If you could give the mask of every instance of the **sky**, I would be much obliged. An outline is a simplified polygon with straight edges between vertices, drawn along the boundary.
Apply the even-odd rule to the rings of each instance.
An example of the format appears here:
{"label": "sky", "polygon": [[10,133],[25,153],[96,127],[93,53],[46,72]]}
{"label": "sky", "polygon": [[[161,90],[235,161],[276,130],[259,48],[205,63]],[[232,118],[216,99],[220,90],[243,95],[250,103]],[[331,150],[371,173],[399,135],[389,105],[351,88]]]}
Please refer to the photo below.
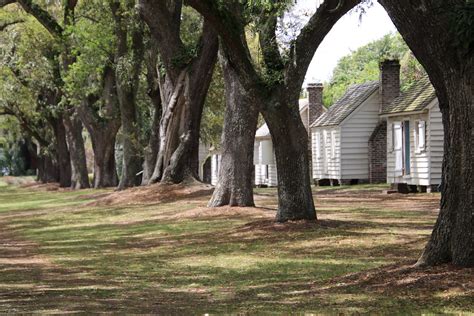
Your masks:
{"label": "sky", "polygon": [[[328,34],[318,49],[309,68],[306,77],[306,82],[322,82],[329,81],[333,70],[339,59],[360,47],[366,44],[382,37],[387,34],[397,32],[395,27],[381,5],[374,1],[374,5],[367,10],[366,14],[362,16],[362,20],[359,20],[359,13],[349,13],[342,17]],[[297,6],[304,8],[314,8],[316,0],[298,0]]]}

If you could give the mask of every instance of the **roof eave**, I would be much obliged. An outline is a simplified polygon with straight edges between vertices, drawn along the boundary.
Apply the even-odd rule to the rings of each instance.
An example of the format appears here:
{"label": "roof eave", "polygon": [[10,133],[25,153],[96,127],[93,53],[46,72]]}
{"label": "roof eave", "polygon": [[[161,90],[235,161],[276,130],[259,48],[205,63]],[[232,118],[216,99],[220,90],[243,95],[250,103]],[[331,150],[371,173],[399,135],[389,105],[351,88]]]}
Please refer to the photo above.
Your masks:
{"label": "roof eave", "polygon": [[399,116],[410,115],[423,114],[428,112],[428,110],[426,108],[422,110],[412,111],[404,111],[392,113],[386,113],[380,114],[380,117],[390,117]]}

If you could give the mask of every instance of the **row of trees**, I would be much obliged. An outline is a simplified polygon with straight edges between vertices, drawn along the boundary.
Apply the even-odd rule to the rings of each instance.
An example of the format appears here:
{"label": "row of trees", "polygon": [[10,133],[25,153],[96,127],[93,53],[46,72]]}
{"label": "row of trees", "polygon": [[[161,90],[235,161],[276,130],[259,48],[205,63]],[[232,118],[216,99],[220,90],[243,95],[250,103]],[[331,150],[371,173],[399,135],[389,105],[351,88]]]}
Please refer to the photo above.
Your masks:
{"label": "row of trees", "polygon": [[[278,221],[306,219],[313,220],[317,218],[311,192],[307,151],[308,137],[299,115],[298,100],[306,72],[317,48],[335,23],[350,10],[366,5],[371,1],[349,0],[325,0],[301,27],[286,33],[288,15],[292,1],[260,1],[185,0],[195,11],[183,6],[183,1],[149,0],[117,0],[81,2],[70,0],[49,8],[30,0],[0,0],[1,7],[14,3],[28,13],[14,12],[16,18],[27,20],[33,17],[48,31],[47,41],[38,41],[39,49],[18,52],[17,40],[11,40],[7,77],[14,77],[20,85],[6,86],[8,96],[2,98],[4,112],[16,116],[42,147],[50,146],[49,139],[55,139],[56,162],[44,155],[43,173],[47,174],[52,164],[57,163],[61,185],[67,185],[70,180],[76,188],[87,187],[84,148],[81,135],[82,123],[90,134],[94,151],[94,187],[116,186],[121,189],[138,184],[136,174],[143,168],[143,183],[178,183],[197,178],[199,133],[205,103],[218,57],[225,86],[226,102],[222,147],[221,176],[209,206],[233,205],[248,206],[254,205],[252,188],[253,144],[259,113],[263,115],[272,135],[278,170]],[[445,149],[443,192],[440,216],[420,264],[433,264],[450,261],[462,265],[474,265],[472,160],[473,68],[472,3],[465,0],[402,0],[380,0],[414,54],[427,71],[437,92],[445,126]],[[19,102],[12,96],[16,90],[30,90],[30,104],[35,104],[35,115],[23,119]],[[114,147],[119,128],[123,153],[123,164],[120,182],[115,170]],[[44,63],[48,71],[36,74],[36,65],[21,66],[25,60]],[[143,113],[148,113],[149,128],[145,132],[141,127]],[[46,76],[46,80],[35,80],[35,76]],[[152,111],[138,111],[142,106]]]}

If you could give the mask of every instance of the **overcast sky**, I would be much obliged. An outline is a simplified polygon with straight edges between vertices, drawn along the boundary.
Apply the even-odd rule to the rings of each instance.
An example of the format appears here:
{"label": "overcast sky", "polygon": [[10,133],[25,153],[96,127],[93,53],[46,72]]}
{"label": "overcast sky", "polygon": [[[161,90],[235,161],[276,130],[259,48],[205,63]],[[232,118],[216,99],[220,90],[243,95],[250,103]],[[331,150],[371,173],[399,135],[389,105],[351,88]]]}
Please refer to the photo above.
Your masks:
{"label": "overcast sky", "polygon": [[[358,13],[346,14],[333,28],[324,40],[317,51],[306,76],[306,82],[321,82],[328,81],[336,64],[339,59],[360,47],[387,34],[397,32],[395,27],[381,5],[375,2],[373,7],[369,8],[360,22]],[[299,0],[297,6],[314,8],[316,0]]]}

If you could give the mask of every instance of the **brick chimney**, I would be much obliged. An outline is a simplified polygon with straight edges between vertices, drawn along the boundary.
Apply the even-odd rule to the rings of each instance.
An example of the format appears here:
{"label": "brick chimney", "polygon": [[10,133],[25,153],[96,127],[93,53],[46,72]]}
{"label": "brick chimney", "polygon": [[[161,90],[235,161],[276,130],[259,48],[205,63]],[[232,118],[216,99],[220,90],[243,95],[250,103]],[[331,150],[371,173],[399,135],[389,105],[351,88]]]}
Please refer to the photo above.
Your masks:
{"label": "brick chimney", "polygon": [[307,83],[308,99],[308,126],[311,126],[316,120],[320,116],[324,113],[323,102],[323,83]]}
{"label": "brick chimney", "polygon": [[380,63],[379,67],[380,71],[380,86],[379,86],[381,98],[381,105],[380,112],[388,106],[395,98],[399,96],[400,92],[400,64],[398,60],[385,60]]}

